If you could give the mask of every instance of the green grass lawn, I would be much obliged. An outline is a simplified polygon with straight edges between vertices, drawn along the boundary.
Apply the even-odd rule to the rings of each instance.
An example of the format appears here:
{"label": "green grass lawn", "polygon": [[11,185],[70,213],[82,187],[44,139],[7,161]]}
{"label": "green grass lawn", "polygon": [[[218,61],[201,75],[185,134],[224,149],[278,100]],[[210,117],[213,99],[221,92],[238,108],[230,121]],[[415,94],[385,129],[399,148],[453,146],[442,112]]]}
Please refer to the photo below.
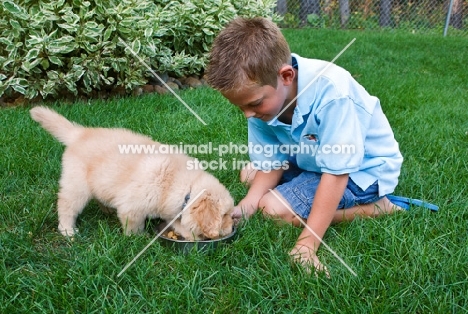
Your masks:
{"label": "green grass lawn", "polygon": [[[278,225],[257,215],[239,227],[239,236],[234,242],[208,254],[198,252],[188,255],[178,254],[156,242],[121,276],[116,276],[151,240],[155,234],[124,237],[116,217],[102,214],[95,203],[90,203],[78,220],[80,234],[71,241],[57,233],[56,197],[63,146],[31,120],[27,108],[0,109],[0,172],[0,312],[6,313],[273,313],[462,313],[468,310],[468,192],[468,66],[468,39],[425,35],[319,30],[284,30],[293,51],[305,56],[331,60],[355,37],[355,43],[335,62],[347,69],[373,94],[379,97],[399,143],[405,160],[396,194],[426,200],[441,206],[437,214],[420,208],[372,220],[361,219],[332,226],[323,239],[358,275],[354,276],[323,246],[318,257],[329,269],[331,277],[308,275],[299,267],[290,262],[288,254],[300,232],[298,228]],[[86,126],[125,127],[150,136],[159,141],[174,144],[246,144],[246,121],[240,112],[210,88],[180,92],[181,96],[208,125],[202,125],[175,97],[153,95],[108,101],[93,101],[71,105],[49,104],[68,118]],[[229,188],[237,203],[245,194],[247,189],[238,182],[238,170],[211,171]],[[248,160],[246,155],[232,153],[222,157],[228,160]],[[196,155],[202,160],[218,160],[218,154]]]}

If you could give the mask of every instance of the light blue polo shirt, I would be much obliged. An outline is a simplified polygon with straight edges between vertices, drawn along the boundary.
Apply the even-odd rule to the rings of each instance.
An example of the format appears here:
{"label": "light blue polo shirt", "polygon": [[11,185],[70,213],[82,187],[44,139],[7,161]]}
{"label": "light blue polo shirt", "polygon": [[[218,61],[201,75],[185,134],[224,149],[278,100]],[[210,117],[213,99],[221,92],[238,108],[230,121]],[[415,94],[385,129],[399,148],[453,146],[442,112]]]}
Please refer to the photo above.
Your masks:
{"label": "light blue polo shirt", "polygon": [[403,159],[389,123],[381,108],[378,98],[372,96],[343,68],[325,61],[303,58],[293,53],[298,66],[298,98],[291,125],[285,124],[275,119],[267,122],[254,118],[248,118],[248,135],[250,159],[258,169],[267,171],[272,169],[272,161],[277,161],[275,165],[281,164],[294,157],[298,167],[307,171],[335,174],[349,174],[352,180],[364,190],[378,180],[380,196],[392,193],[397,185]]}

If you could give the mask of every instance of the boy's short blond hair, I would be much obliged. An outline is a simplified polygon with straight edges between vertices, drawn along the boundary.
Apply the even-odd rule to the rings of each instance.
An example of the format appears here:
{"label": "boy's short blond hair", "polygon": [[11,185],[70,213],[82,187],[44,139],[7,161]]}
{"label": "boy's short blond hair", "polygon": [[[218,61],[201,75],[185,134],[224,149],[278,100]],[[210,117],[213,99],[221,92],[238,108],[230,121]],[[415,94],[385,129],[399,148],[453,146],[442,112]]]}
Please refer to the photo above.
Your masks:
{"label": "boy's short blond hair", "polygon": [[288,45],[283,35],[277,25],[268,19],[259,17],[247,19],[239,17],[231,21],[219,34],[215,39],[211,50],[207,72],[207,81],[213,88],[222,92],[235,91],[245,87],[270,85],[276,88],[278,73],[282,65],[291,63],[291,53]]}

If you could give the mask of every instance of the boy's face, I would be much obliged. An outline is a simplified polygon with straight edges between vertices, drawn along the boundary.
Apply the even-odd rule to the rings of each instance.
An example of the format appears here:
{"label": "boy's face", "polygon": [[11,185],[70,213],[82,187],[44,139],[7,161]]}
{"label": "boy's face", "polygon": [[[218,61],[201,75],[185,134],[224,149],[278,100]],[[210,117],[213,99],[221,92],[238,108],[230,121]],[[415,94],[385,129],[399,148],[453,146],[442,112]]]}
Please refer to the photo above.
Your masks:
{"label": "boy's face", "polygon": [[[222,95],[227,98],[230,102],[238,107],[244,114],[247,118],[254,117],[265,121],[269,121],[276,117],[290,102],[295,96],[292,88],[295,75],[295,71],[291,68],[288,73],[283,73],[280,71],[276,88],[269,85],[249,87],[243,88],[235,92],[226,92]],[[290,109],[294,109],[295,104],[291,104]],[[286,110],[282,115],[283,115],[291,110]]]}

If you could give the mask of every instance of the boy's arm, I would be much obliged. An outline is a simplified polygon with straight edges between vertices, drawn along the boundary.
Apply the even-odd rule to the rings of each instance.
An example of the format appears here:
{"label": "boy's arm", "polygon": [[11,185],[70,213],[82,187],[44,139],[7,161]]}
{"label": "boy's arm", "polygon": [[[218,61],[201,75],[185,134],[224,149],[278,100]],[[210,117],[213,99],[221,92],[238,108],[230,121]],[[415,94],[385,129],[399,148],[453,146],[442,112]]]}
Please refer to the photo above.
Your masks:
{"label": "boy's arm", "polygon": [[[316,253],[321,243],[321,240],[330,225],[338,207],[339,203],[343,196],[348,182],[349,174],[337,175],[323,173],[316,192],[310,215],[307,220],[307,225],[309,228],[304,228],[297,241],[295,246],[291,252],[291,255],[303,264],[313,265],[318,269],[323,269],[322,265],[318,259]],[[319,238],[309,231],[311,228]]]}
{"label": "boy's arm", "polygon": [[258,208],[259,201],[269,190],[275,188],[280,180],[283,173],[283,169],[276,170],[272,170],[269,172],[257,171],[246,196],[239,203],[235,208],[232,217],[235,218],[242,218],[242,216],[248,217],[255,213]]}

